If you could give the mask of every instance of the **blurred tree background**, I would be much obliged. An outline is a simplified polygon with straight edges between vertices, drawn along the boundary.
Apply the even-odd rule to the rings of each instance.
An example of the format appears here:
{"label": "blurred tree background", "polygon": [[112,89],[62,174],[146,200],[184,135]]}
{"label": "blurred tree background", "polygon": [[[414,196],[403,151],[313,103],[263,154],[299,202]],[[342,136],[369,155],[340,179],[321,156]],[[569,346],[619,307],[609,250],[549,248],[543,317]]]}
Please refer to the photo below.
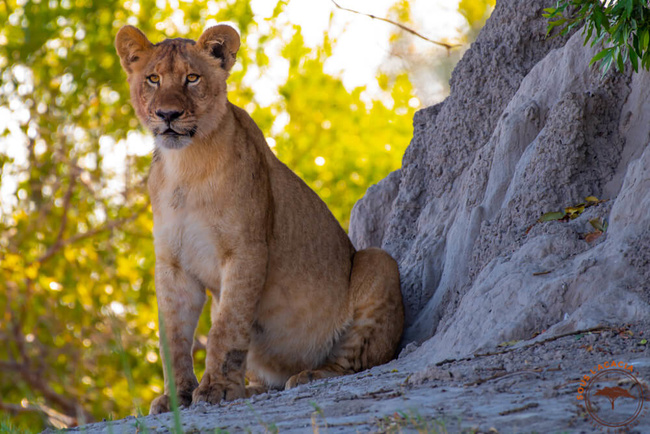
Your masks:
{"label": "blurred tree background", "polygon": [[[145,413],[151,400],[163,390],[162,373],[158,354],[157,317],[153,279],[152,218],[145,187],[152,143],[140,127],[128,101],[128,87],[113,46],[114,33],[124,24],[138,25],[154,43],[166,37],[198,37],[207,24],[226,21],[236,24],[242,35],[242,48],[230,79],[230,100],[248,110],[265,134],[275,153],[322,197],[345,228],[353,204],[375,183],[400,166],[402,155],[411,137],[413,113],[428,96],[415,91],[429,81],[446,81],[451,67],[435,67],[436,62],[455,63],[490,13],[493,0],[461,0],[459,10],[467,20],[464,45],[447,56],[444,50],[427,47],[428,64],[412,38],[395,29],[386,65],[376,76],[382,94],[369,97],[362,87],[346,90],[339,76],[325,73],[323,65],[337,43],[326,31],[316,50],[305,45],[300,27],[290,24],[284,15],[287,1],[275,0],[272,15],[256,18],[249,0],[1,0],[0,7],[0,136],[0,430],[22,429],[30,431]],[[271,69],[274,54],[284,59],[288,80],[279,86],[272,102],[258,100],[252,84]],[[407,1],[397,1],[390,12],[392,18],[417,29]],[[202,345],[210,320],[205,314],[198,329],[196,355],[198,376],[205,356]],[[391,63],[396,55],[402,63]]]}

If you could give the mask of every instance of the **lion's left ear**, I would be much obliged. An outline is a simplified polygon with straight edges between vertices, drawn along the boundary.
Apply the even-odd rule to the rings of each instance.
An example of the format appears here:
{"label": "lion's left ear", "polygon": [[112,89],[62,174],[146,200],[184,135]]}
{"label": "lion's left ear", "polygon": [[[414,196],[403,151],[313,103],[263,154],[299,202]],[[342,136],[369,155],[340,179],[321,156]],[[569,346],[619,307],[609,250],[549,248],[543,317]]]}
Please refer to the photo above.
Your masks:
{"label": "lion's left ear", "polygon": [[131,74],[133,70],[132,66],[141,59],[141,57],[149,51],[153,45],[140,30],[135,27],[130,25],[125,25],[118,32],[115,39],[115,44],[116,50],[119,56],[124,70],[129,74]]}
{"label": "lion's left ear", "polygon": [[235,62],[237,52],[240,46],[240,37],[236,30],[227,25],[217,25],[206,29],[196,43],[200,48],[205,50],[212,56],[221,60],[223,68],[227,71],[231,69]]}

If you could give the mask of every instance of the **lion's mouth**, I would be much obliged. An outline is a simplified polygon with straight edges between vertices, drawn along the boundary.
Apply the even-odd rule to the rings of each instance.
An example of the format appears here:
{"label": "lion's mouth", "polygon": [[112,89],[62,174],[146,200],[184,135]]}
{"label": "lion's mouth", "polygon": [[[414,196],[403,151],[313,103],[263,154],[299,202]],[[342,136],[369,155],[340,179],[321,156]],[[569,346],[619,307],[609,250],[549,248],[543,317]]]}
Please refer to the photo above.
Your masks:
{"label": "lion's mouth", "polygon": [[167,129],[160,133],[159,134],[159,135],[176,137],[182,136],[193,137],[195,132],[196,132],[196,128],[191,128],[188,132],[184,133],[179,132],[170,127],[167,128]]}
{"label": "lion's mouth", "polygon": [[176,131],[171,128],[167,128],[166,130],[159,134],[162,134],[160,135],[173,136],[178,136],[185,135],[187,134],[182,134]]}

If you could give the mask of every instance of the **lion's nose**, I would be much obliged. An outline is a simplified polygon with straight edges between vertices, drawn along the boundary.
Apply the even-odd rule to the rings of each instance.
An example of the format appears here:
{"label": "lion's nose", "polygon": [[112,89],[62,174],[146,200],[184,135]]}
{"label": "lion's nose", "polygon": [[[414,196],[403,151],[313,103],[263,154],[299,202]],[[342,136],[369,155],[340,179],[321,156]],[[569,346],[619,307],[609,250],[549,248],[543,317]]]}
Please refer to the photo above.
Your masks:
{"label": "lion's nose", "polygon": [[181,116],[184,112],[185,111],[169,110],[157,110],[155,113],[156,115],[167,123],[169,124],[170,123]]}

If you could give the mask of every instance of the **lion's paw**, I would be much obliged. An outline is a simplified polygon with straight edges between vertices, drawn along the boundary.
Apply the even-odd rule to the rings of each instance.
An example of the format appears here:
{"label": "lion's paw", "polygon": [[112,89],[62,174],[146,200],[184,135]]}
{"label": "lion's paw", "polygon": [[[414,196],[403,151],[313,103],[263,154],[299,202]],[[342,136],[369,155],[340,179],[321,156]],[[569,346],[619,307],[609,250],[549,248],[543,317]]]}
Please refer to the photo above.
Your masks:
{"label": "lion's paw", "polygon": [[224,383],[216,381],[206,374],[202,380],[198,388],[194,390],[192,397],[192,402],[195,404],[201,402],[206,402],[212,404],[218,404],[222,401],[229,401],[246,397],[246,391],[243,386],[233,383]]}
{"label": "lion's paw", "polygon": [[316,379],[314,375],[314,371],[310,370],[304,370],[298,374],[294,375],[288,379],[284,386],[286,390],[296,387],[300,385],[306,384]]}
{"label": "lion's paw", "polygon": [[168,395],[161,395],[154,399],[151,404],[149,414],[152,415],[164,413],[171,411],[171,400]]}
{"label": "lion's paw", "polygon": [[[154,399],[151,404],[149,414],[158,414],[168,412],[172,410],[172,400],[168,395],[164,394]],[[185,390],[178,391],[178,403],[179,407],[188,407],[192,402],[192,389]]]}

